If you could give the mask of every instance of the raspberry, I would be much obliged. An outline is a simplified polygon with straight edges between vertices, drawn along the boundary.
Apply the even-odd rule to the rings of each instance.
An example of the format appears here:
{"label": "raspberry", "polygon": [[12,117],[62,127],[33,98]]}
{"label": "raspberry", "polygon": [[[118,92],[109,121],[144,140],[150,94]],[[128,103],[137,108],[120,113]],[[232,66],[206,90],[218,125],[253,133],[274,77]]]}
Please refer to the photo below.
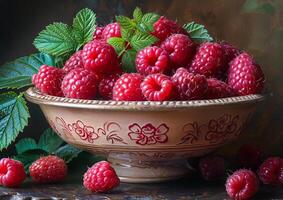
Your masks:
{"label": "raspberry", "polygon": [[228,194],[232,199],[239,200],[245,200],[249,199],[254,196],[257,192],[259,187],[259,182],[255,174],[255,173],[250,170],[244,169],[240,169],[229,176],[226,182],[226,190]]}
{"label": "raspberry", "polygon": [[169,54],[171,64],[175,67],[174,68],[180,67],[184,67],[188,65],[191,60],[193,56],[194,50],[194,44],[191,39],[187,36],[182,34],[173,34],[162,43],[161,47],[166,50]]}
{"label": "raspberry", "polygon": [[115,74],[111,75],[102,79],[99,84],[99,93],[102,98],[106,100],[112,99],[113,97],[113,88],[115,83],[118,79],[120,76],[118,74]]}
{"label": "raspberry", "polygon": [[217,76],[217,74],[221,69],[223,62],[223,51],[221,45],[216,43],[206,42],[202,44],[201,44],[198,49],[195,55],[191,65],[189,69],[192,73],[205,75],[207,77],[213,77]]}
{"label": "raspberry", "polygon": [[78,51],[72,55],[65,63],[64,67],[63,68],[64,71],[69,72],[74,69],[77,68],[81,68],[85,67],[83,65],[82,55],[81,57],[82,53],[82,51]]}
{"label": "raspberry", "polygon": [[261,161],[262,153],[261,149],[257,146],[252,144],[245,144],[241,146],[237,153],[237,159],[242,167],[253,169],[256,169],[259,165]]}
{"label": "raspberry", "polygon": [[255,62],[251,56],[246,53],[242,53],[233,60],[230,62],[230,66],[228,72],[228,84],[240,95],[245,95],[261,93],[262,90],[264,86],[264,75],[259,65]]}
{"label": "raspberry", "polygon": [[105,26],[104,30],[102,32],[102,38],[107,41],[109,38],[114,37],[121,37],[120,25],[116,22],[112,23],[111,23]]}
{"label": "raspberry", "polygon": [[84,187],[90,191],[93,192],[106,192],[116,187],[120,184],[120,181],[115,171],[110,165],[108,162],[104,161],[100,161],[87,170],[88,171],[84,174],[83,183]]}
{"label": "raspberry", "polygon": [[240,54],[241,54],[241,50],[238,49],[230,44],[226,42],[221,42],[220,44],[222,48],[223,52],[223,65],[227,66],[228,68],[230,61],[231,61]]}
{"label": "raspberry", "polygon": [[84,47],[82,51],[82,55],[84,63],[84,68],[94,73],[99,74],[111,74],[111,72],[117,70],[118,67],[119,69],[119,63],[117,55],[113,47],[105,42],[100,41],[96,40],[92,40],[94,41],[87,43]]}
{"label": "raspberry", "polygon": [[168,53],[164,50],[161,48],[154,46],[152,47],[147,47],[138,52],[137,56],[136,57],[136,67],[138,72],[144,75],[159,73],[165,73],[169,68],[169,60]]}
{"label": "raspberry", "polygon": [[199,163],[199,168],[203,178],[208,181],[214,181],[220,179],[224,176],[225,172],[225,162],[223,158],[216,156],[212,156],[210,157],[206,157],[201,159]]}
{"label": "raspberry", "polygon": [[104,27],[96,27],[96,29],[93,36],[93,39],[102,39],[102,33],[104,29]]}
{"label": "raspberry", "polygon": [[26,177],[26,175],[23,164],[21,162],[8,158],[2,158],[0,161],[0,185],[7,187],[16,187],[20,185],[24,180]]}
{"label": "raspberry", "polygon": [[262,163],[258,170],[258,175],[260,179],[264,184],[279,185],[283,185],[283,159],[279,157],[270,157]]}
{"label": "raspberry", "polygon": [[123,74],[115,83],[113,89],[113,100],[122,101],[140,101],[144,100],[144,97],[141,90],[140,86],[142,82],[144,77],[142,75],[135,73],[125,73],[127,74]]}
{"label": "raspberry", "polygon": [[62,82],[62,90],[64,94],[64,96],[69,98],[86,99],[93,99],[96,97],[97,89],[97,76],[94,74],[84,69],[82,69],[78,68],[73,70],[67,74],[64,78]]}
{"label": "raspberry", "polygon": [[60,158],[56,156],[48,155],[50,156],[45,156],[40,158],[32,163],[32,164],[29,168],[30,175],[34,181],[38,182],[39,183],[52,183],[61,181],[66,177],[67,173],[67,166],[64,161]]}
{"label": "raspberry", "polygon": [[178,68],[175,74],[173,75],[172,80],[173,83],[178,90],[181,99],[184,100],[194,100],[203,99],[207,90],[207,81],[205,77],[205,76],[197,74],[195,75],[191,73],[190,73],[184,68]]}
{"label": "raspberry", "polygon": [[65,74],[65,72],[61,69],[50,66],[44,65],[42,65],[39,70],[38,73],[33,76],[32,80],[34,85],[43,93],[56,96],[63,96],[61,89],[61,83],[63,78]]}
{"label": "raspberry", "polygon": [[146,99],[146,100],[153,101],[165,101],[170,99],[173,88],[173,84],[169,77],[165,75],[161,74],[153,74],[146,77],[141,84],[141,88],[142,92]]}
{"label": "raspberry", "polygon": [[174,21],[168,19],[163,16],[161,16],[154,24],[154,30],[152,33],[152,35],[156,36],[159,39],[158,44],[162,42],[168,37],[173,34],[178,33],[186,34],[186,31]]}
{"label": "raspberry", "polygon": [[212,99],[223,98],[230,97],[235,95],[235,93],[231,87],[227,84],[226,83],[221,81],[214,78],[208,78],[207,81],[208,87],[206,95],[206,99]]}

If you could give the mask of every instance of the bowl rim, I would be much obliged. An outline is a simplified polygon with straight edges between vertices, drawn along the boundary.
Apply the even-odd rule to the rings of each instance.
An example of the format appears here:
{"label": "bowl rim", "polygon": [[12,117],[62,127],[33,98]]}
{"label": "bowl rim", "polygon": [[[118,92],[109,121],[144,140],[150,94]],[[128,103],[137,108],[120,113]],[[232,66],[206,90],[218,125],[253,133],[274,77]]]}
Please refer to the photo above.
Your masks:
{"label": "bowl rim", "polygon": [[212,106],[234,105],[245,104],[253,104],[264,100],[265,99],[264,95],[259,94],[255,94],[243,96],[239,96],[226,98],[215,99],[203,100],[179,101],[162,101],[164,102],[156,101],[123,101],[101,100],[89,100],[77,99],[47,95],[42,93],[35,87],[31,87],[26,90],[24,94],[28,101],[36,104],[43,105],[49,105],[61,107],[78,108],[92,109],[111,110],[165,110],[184,109],[201,107]]}

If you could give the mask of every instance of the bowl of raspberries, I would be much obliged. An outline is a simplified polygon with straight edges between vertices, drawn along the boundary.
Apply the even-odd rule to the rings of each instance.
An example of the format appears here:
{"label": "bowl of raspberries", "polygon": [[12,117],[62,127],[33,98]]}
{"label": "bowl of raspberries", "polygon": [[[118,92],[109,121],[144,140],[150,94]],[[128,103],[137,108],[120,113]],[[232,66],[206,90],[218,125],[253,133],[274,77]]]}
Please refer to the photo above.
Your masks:
{"label": "bowl of raspberries", "polygon": [[[198,157],[209,153],[229,142],[238,138],[250,119],[257,106],[265,98],[261,94],[264,87],[265,78],[261,68],[250,54],[226,42],[213,41],[204,26],[193,22],[181,26],[175,21],[153,13],[144,13],[138,8],[134,11],[133,19],[123,16],[116,16],[116,21],[103,26],[96,26],[92,29],[91,38],[80,44],[75,50],[64,56],[62,67],[46,65],[42,65],[32,79],[34,86],[28,89],[25,95],[28,100],[39,105],[49,124],[60,137],[68,143],[85,150],[105,156],[115,169],[122,182],[157,182],[179,178],[185,176],[188,172],[186,158]],[[48,27],[35,39],[34,45],[43,52],[48,52],[42,41],[52,28]],[[60,50],[60,55],[66,53]]]}

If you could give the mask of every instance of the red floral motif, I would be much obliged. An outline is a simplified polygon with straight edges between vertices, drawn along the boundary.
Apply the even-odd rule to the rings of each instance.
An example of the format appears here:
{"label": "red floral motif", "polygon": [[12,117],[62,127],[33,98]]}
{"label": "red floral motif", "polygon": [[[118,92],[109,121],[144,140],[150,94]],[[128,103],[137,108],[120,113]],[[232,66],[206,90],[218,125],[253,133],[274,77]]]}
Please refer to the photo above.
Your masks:
{"label": "red floral motif", "polygon": [[122,129],[120,125],[118,123],[114,122],[105,122],[103,126],[103,128],[98,128],[98,133],[100,133],[104,135],[106,135],[106,140],[111,142],[113,145],[116,142],[121,142],[119,143],[127,144],[127,143],[123,141],[123,140],[118,134],[121,129]]}
{"label": "red floral motif", "polygon": [[[66,123],[63,118],[59,117],[57,117],[56,116],[55,121],[59,126],[61,126],[63,133],[64,134],[66,138],[70,138],[74,139],[74,138],[71,132],[73,128],[72,127],[71,125]],[[56,129],[57,130],[56,126],[55,126],[55,122],[54,125]]]}
{"label": "red floral motif", "polygon": [[136,141],[136,144],[143,145],[152,145],[158,143],[166,143],[168,140],[167,132],[169,131],[169,127],[165,124],[161,124],[156,128],[150,123],[147,124],[141,127],[141,126],[136,123],[135,123],[129,126],[129,128],[130,132],[128,134],[129,138]]}
{"label": "red floral motif", "polygon": [[188,123],[183,126],[183,131],[186,135],[185,136],[181,138],[181,142],[179,144],[189,143],[192,144],[198,141],[201,130],[200,132],[200,128],[197,122],[192,122],[194,123]]}
{"label": "red floral motif", "polygon": [[73,128],[74,128],[74,132],[78,135],[79,135],[82,140],[86,140],[91,143],[93,143],[94,140],[98,139],[98,137],[99,137],[97,133],[96,133],[94,128],[90,126],[86,126],[82,121],[78,120],[78,121],[72,124]]}

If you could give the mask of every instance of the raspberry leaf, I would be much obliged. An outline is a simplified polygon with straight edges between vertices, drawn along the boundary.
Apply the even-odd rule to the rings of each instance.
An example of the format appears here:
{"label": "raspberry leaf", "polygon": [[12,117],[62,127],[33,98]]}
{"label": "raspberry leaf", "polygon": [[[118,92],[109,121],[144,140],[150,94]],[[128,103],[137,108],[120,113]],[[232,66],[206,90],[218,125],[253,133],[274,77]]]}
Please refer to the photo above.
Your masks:
{"label": "raspberry leaf", "polygon": [[68,163],[76,157],[83,151],[79,149],[78,149],[75,147],[71,145],[67,144],[63,146],[58,149],[54,152],[56,155],[64,160],[65,160],[66,163]]}
{"label": "raspberry leaf", "polygon": [[50,128],[49,128],[44,131],[39,140],[38,145],[39,148],[48,152],[51,153],[55,151],[57,149],[63,144],[63,140]]}
{"label": "raspberry leaf", "polygon": [[151,45],[157,41],[157,38],[150,34],[139,31],[137,31],[135,35],[132,38],[130,43],[131,43],[132,48],[133,48],[137,51],[138,51],[146,47]]}
{"label": "raspberry leaf", "polygon": [[213,39],[209,34],[207,30],[203,25],[195,23],[196,22],[192,22],[190,23],[184,24],[183,27],[189,34],[191,39],[192,39],[197,42],[200,42],[213,41]]}
{"label": "raspberry leaf", "polygon": [[129,18],[125,16],[116,16],[116,20],[120,25],[121,27],[129,31],[130,30],[135,29],[136,23],[134,21]]}
{"label": "raspberry leaf", "polygon": [[17,153],[20,154],[21,154],[29,150],[31,150],[38,149],[38,148],[37,144],[35,140],[31,138],[24,138],[20,140],[19,140],[15,146],[16,148]]}
{"label": "raspberry leaf", "polygon": [[140,8],[138,7],[136,7],[133,13],[133,17],[136,22],[139,23],[142,21],[143,14]]}
{"label": "raspberry leaf", "polygon": [[113,37],[107,40],[108,44],[110,44],[115,50],[118,55],[125,49],[125,45],[126,43],[124,39],[122,38],[117,37]]}
{"label": "raspberry leaf", "polygon": [[123,71],[127,72],[128,73],[136,72],[135,64],[135,60],[137,52],[136,51],[131,49],[131,50],[126,51],[123,55],[122,60],[122,67]]}
{"label": "raspberry leaf", "polygon": [[154,13],[146,13],[142,18],[141,22],[146,28],[147,26],[148,31],[151,31],[149,32],[153,31],[153,24],[161,17],[158,14]]}
{"label": "raspberry leaf", "polygon": [[76,16],[73,21],[73,28],[74,34],[77,40],[79,45],[77,48],[78,48],[91,40],[92,40],[94,32],[95,32],[96,24],[96,17],[95,13],[91,10],[87,8],[85,8],[78,12]]}
{"label": "raspberry leaf", "polygon": [[18,136],[19,132],[23,131],[24,127],[26,126],[28,122],[28,118],[30,117],[29,112],[24,99],[22,96],[22,94],[18,95],[16,93],[12,92],[7,92],[9,93],[4,93],[0,94],[0,110],[1,114],[0,119],[0,150],[7,147]]}
{"label": "raspberry leaf", "polygon": [[16,61],[9,62],[0,67],[0,89],[6,88],[10,88],[14,89],[15,88],[19,89],[31,85],[31,78],[33,74],[37,73],[40,66],[44,64],[52,66],[56,65],[55,64],[54,58],[48,55],[48,54],[41,53],[37,53],[29,56],[21,57],[15,60]]}

